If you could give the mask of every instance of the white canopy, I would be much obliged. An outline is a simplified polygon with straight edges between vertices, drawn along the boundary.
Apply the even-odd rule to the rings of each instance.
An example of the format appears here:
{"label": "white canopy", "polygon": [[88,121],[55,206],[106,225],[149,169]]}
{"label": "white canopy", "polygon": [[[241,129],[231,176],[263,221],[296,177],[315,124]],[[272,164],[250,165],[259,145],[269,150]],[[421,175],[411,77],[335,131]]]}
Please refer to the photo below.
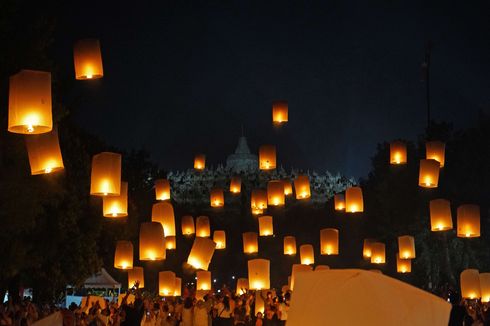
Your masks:
{"label": "white canopy", "polygon": [[426,326],[448,325],[451,305],[442,299],[408,284],[381,274],[363,270],[349,269],[351,270],[324,270],[312,272],[300,272],[296,275],[295,286],[291,301],[287,324],[288,326],[345,325],[367,325]]}
{"label": "white canopy", "polygon": [[93,275],[87,279],[84,283],[84,287],[87,288],[120,288],[121,284],[116,281],[113,277],[109,275],[107,271],[103,268],[99,272]]}

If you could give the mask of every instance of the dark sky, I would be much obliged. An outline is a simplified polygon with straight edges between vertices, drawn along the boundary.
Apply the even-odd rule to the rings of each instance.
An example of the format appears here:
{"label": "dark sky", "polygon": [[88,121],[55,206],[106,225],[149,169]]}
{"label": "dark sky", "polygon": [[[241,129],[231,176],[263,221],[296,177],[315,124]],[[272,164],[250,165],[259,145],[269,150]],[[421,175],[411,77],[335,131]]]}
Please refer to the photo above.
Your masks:
{"label": "dark sky", "polygon": [[[431,71],[433,118],[456,123],[457,128],[474,124],[478,110],[490,107],[490,36],[489,1],[432,1],[422,0],[400,1],[327,1],[275,1],[271,0],[175,1],[153,1],[151,6],[134,1],[129,4],[101,1],[72,3],[59,7],[56,40],[57,55],[63,69],[72,72],[72,43],[79,38],[96,37],[101,40],[105,77],[99,82],[78,82],[73,96],[83,96],[83,103],[77,107],[76,118],[82,126],[111,144],[125,149],[145,147],[163,168],[181,170],[192,166],[193,155],[198,152],[206,153],[209,164],[220,164],[234,149],[243,124],[252,152],[262,143],[276,144],[279,164],[313,170],[337,172],[358,177],[366,175],[378,142],[398,138],[415,139],[425,129],[425,86],[421,81],[420,65],[423,60],[425,43],[429,38],[434,42]],[[288,99],[290,120],[285,128],[273,129],[271,123],[271,102],[275,99]]]}

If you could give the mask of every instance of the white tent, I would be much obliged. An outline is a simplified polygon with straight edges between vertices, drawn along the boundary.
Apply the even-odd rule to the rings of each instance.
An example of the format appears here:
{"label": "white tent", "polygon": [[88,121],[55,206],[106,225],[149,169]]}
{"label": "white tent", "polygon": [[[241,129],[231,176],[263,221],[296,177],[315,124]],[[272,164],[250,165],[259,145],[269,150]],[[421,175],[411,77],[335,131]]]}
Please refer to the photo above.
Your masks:
{"label": "white tent", "polygon": [[84,287],[87,288],[116,288],[120,289],[121,285],[121,284],[114,280],[114,278],[110,275],[108,273],[103,267],[99,272],[93,275],[87,279],[84,283]]}
{"label": "white tent", "polygon": [[362,270],[351,269],[349,270],[325,270],[313,272],[301,272],[297,274],[287,322],[287,326],[346,325],[367,325],[426,326],[448,325],[451,305],[442,299],[408,284],[381,274]]}

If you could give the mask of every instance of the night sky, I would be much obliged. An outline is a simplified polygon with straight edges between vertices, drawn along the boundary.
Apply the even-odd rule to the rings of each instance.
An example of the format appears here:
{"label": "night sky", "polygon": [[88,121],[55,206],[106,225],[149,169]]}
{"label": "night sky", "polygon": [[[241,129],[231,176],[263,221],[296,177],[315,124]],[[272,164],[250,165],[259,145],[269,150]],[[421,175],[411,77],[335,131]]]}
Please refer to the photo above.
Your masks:
{"label": "night sky", "polygon": [[[111,144],[123,149],[146,148],[163,169],[180,170],[192,167],[194,153],[204,152],[210,164],[224,163],[226,156],[234,150],[243,125],[251,150],[257,153],[258,146],[265,143],[277,144],[278,164],[323,172],[327,170],[357,177],[365,176],[370,168],[370,158],[375,152],[377,143],[397,138],[416,139],[426,126],[425,84],[421,82],[421,68],[427,39],[433,41],[431,76],[433,119],[454,122],[456,127],[467,127],[475,123],[478,111],[490,108],[490,1],[345,1],[264,1],[229,0],[225,1],[171,1],[144,5],[140,2],[117,5],[90,1],[56,7],[57,23],[55,42],[55,58],[62,70],[73,74],[72,45],[78,38],[95,37],[101,40],[105,76],[101,81],[78,82],[65,101],[75,109],[75,118],[83,127]],[[275,99],[289,100],[289,124],[279,129],[271,127],[271,102]]]}

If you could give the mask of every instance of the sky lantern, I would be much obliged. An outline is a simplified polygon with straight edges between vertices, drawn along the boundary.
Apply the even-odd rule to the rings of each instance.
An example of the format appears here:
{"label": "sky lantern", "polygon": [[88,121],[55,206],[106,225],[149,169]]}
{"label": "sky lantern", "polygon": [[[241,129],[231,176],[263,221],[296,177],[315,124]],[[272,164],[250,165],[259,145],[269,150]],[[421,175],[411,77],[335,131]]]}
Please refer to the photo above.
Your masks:
{"label": "sky lantern", "polygon": [[420,159],[419,180],[419,186],[426,188],[436,188],[438,185],[440,166],[439,162],[433,159]]}
{"label": "sky lantern", "polygon": [[399,255],[398,253],[396,257],[397,261],[397,272],[400,273],[410,273],[411,271],[411,259],[403,259],[399,257]]}
{"label": "sky lantern", "polygon": [[461,294],[462,298],[467,299],[477,299],[481,298],[481,289],[479,271],[476,269],[465,269],[460,275]]}
{"label": "sky lantern", "polygon": [[440,168],[444,167],[445,161],[445,143],[438,141],[430,141],[426,143],[426,159],[431,159],[435,160],[440,163]]}
{"label": "sky lantern", "polygon": [[256,291],[255,293],[254,306],[255,304],[254,315],[255,317],[260,312],[263,316],[265,312],[265,303],[263,297],[265,297],[267,293],[263,293],[268,291],[266,290],[262,291]]}
{"label": "sky lantern", "polygon": [[290,283],[290,290],[293,291],[294,289],[295,279],[298,272],[310,272],[312,271],[312,267],[308,265],[300,264],[294,264],[293,263],[292,268]]}
{"label": "sky lantern", "polygon": [[272,113],[273,123],[276,124],[281,124],[287,122],[288,122],[288,102],[283,100],[277,100],[279,101],[274,101],[272,105]]}
{"label": "sky lantern", "polygon": [[271,216],[262,216],[258,218],[259,224],[259,235],[262,236],[272,236],[273,234],[273,217]]}
{"label": "sky lantern", "polygon": [[101,52],[100,47],[100,43],[98,39],[83,39],[76,42],[74,46],[74,62],[76,79],[79,80],[94,79],[98,79],[103,77],[103,69]]}
{"label": "sky lantern", "polygon": [[196,219],[196,236],[199,237],[210,237],[210,222],[208,216],[198,216]]}
{"label": "sky lantern", "polygon": [[466,204],[458,207],[457,212],[457,236],[466,238],[479,237],[480,235],[480,207],[477,205],[472,205]]}
{"label": "sky lantern", "polygon": [[121,166],[122,158],[120,154],[109,152],[103,152],[93,156],[92,160],[91,177],[91,185],[90,194],[98,196],[116,196],[120,195],[121,181]]}
{"label": "sky lantern", "polygon": [[267,193],[265,190],[261,189],[253,189],[251,195],[251,205],[252,209],[256,209],[261,210],[267,209]]}
{"label": "sky lantern", "polygon": [[251,290],[255,290],[270,289],[270,261],[266,259],[253,259],[248,261],[248,274],[249,286]]}
{"label": "sky lantern", "polygon": [[184,215],[186,216],[182,216],[181,222],[182,234],[186,236],[194,234],[195,232],[194,220],[192,216],[188,215]]}
{"label": "sky lantern", "polygon": [[128,289],[130,289],[134,287],[137,282],[139,283],[139,288],[144,288],[144,271],[143,267],[132,266],[134,267],[128,271]]}
{"label": "sky lantern", "polygon": [[337,211],[344,211],[345,209],[345,198],[343,194],[335,194],[334,197],[334,209]]}
{"label": "sky lantern", "polygon": [[210,190],[210,203],[211,207],[223,207],[224,205],[224,194],[223,189],[219,188],[214,188]]}
{"label": "sky lantern", "polygon": [[144,261],[147,260],[153,261],[156,260],[164,260],[166,256],[165,253],[165,244],[164,233],[163,228],[161,224],[157,222],[145,222],[141,224],[140,228],[139,241],[139,246],[140,260]]}
{"label": "sky lantern", "polygon": [[326,270],[330,270],[330,267],[327,265],[318,265],[315,267],[315,271]]}
{"label": "sky lantern", "polygon": [[258,253],[258,236],[256,232],[246,232],[242,234],[243,242],[243,249],[245,254],[253,254]]}
{"label": "sky lantern", "polygon": [[237,279],[236,290],[236,294],[240,296],[241,295],[245,293],[249,288],[249,282],[247,278],[239,278]]}
{"label": "sky lantern", "polygon": [[163,227],[165,236],[176,236],[175,223],[174,210],[173,205],[169,202],[160,202],[152,205],[152,222],[157,222],[161,223],[162,227]]}
{"label": "sky lantern", "polygon": [[395,165],[406,164],[407,162],[407,150],[406,145],[404,142],[400,141],[394,141],[390,143],[390,164]]}
{"label": "sky lantern", "polygon": [[284,190],[284,195],[287,196],[291,195],[293,192],[291,181],[288,179],[282,179]]}
{"label": "sky lantern", "polygon": [[36,135],[32,135],[25,137],[26,144],[29,160],[32,175],[46,174],[65,169],[64,166],[61,151],[58,139],[58,132],[54,129],[50,132]]}
{"label": "sky lantern", "polygon": [[215,250],[216,245],[215,242],[208,238],[200,237],[196,237],[188,257],[187,263],[197,269],[207,270],[210,263]]}
{"label": "sky lantern", "polygon": [[176,277],[174,272],[170,271],[161,271],[163,272],[159,272],[159,295],[162,296],[173,296],[174,294],[176,281],[175,280]]}
{"label": "sky lantern", "polygon": [[194,169],[200,171],[204,170],[205,166],[205,164],[206,158],[204,154],[198,154],[195,156],[194,163]]}
{"label": "sky lantern", "polygon": [[117,241],[116,246],[114,260],[114,267],[118,269],[133,269],[133,244],[129,241]]}
{"label": "sky lantern", "polygon": [[298,175],[296,179],[294,181],[294,186],[296,194],[296,199],[305,199],[310,198],[311,194],[310,189],[309,177],[306,175]]}
{"label": "sky lantern", "polygon": [[173,236],[165,236],[165,242],[166,250],[175,250],[176,248],[176,237],[175,235]]}
{"label": "sky lantern", "polygon": [[345,211],[349,213],[353,213],[362,212],[364,211],[363,200],[363,196],[361,187],[348,187],[345,192],[345,207],[346,205]]}
{"label": "sky lantern", "polygon": [[197,281],[196,290],[211,290],[211,272],[209,271],[201,270],[196,272]]}
{"label": "sky lantern", "polygon": [[182,280],[181,278],[177,277],[175,279],[175,283],[173,296],[175,297],[179,297],[181,296]]}
{"label": "sky lantern", "polygon": [[284,255],[296,255],[296,240],[294,236],[285,236],[283,241],[284,245]]}
{"label": "sky lantern", "polygon": [[321,230],[320,231],[320,243],[321,255],[338,255],[339,253],[339,233],[338,229],[330,228],[326,228]]}
{"label": "sky lantern", "polygon": [[233,194],[239,194],[241,191],[241,177],[237,176],[233,176],[231,179],[230,184],[230,192]]}
{"label": "sky lantern", "polygon": [[481,292],[481,302],[486,303],[490,302],[490,273],[480,273],[479,276]]}
{"label": "sky lantern", "polygon": [[225,249],[226,247],[226,234],[224,230],[215,230],[213,233],[213,240],[216,244],[216,249],[218,250]]}
{"label": "sky lantern", "polygon": [[260,209],[252,208],[251,211],[252,215],[256,215],[255,216],[263,214],[264,211]]}
{"label": "sky lantern", "polygon": [[415,247],[415,240],[413,236],[406,235],[404,236],[399,236],[398,239],[399,256],[403,259],[412,259],[416,258]]}
{"label": "sky lantern", "polygon": [[274,145],[262,145],[259,149],[259,166],[260,170],[272,170],[276,168],[276,149]]}
{"label": "sky lantern", "polygon": [[52,131],[52,110],[51,87],[51,73],[42,71],[26,70],[21,71],[10,77],[9,86],[8,125],[8,131],[13,133],[26,134],[40,134]]}
{"label": "sky lantern", "polygon": [[452,217],[450,205],[450,201],[443,199],[436,199],[429,202],[430,209],[431,231],[440,231],[451,230],[453,227]]}
{"label": "sky lantern", "polygon": [[170,184],[169,180],[165,179],[158,179],[156,180],[155,181],[155,186],[156,200],[169,200],[171,196]]}
{"label": "sky lantern", "polygon": [[120,192],[120,196],[107,196],[103,197],[103,217],[115,218],[128,216],[128,182],[121,182]]}
{"label": "sky lantern", "polygon": [[280,180],[273,180],[268,182],[267,187],[268,205],[271,206],[281,206],[285,204],[284,183]]}
{"label": "sky lantern", "polygon": [[300,258],[301,264],[307,265],[311,265],[314,264],[315,261],[314,256],[314,250],[312,245],[310,244],[305,244],[300,246]]}
{"label": "sky lantern", "polygon": [[371,244],[371,263],[376,264],[383,264],[386,262],[385,249],[385,244],[380,242],[375,242]]}
{"label": "sky lantern", "polygon": [[364,239],[363,244],[363,258],[367,260],[370,260],[372,255],[372,244],[376,242],[376,240],[372,239]]}

